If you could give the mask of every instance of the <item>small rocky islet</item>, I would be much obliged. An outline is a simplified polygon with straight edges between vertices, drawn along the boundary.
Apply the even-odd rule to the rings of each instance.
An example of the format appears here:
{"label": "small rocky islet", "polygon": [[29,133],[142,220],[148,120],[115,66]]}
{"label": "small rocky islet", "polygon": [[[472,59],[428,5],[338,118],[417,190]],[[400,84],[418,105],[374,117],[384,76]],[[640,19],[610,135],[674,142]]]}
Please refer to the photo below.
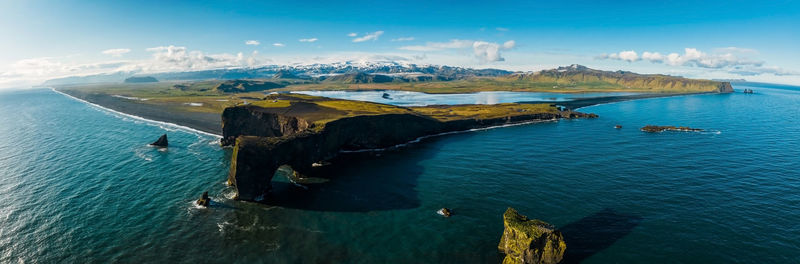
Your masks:
{"label": "small rocky islet", "polygon": [[552,225],[543,221],[535,219],[529,219],[525,216],[520,214],[514,209],[509,207],[503,215],[504,231],[499,243],[498,248],[505,256],[502,263],[507,264],[553,264],[558,263],[562,260],[567,248],[566,242],[561,232]]}
{"label": "small rocky islet", "polygon": [[703,129],[687,127],[685,126],[661,126],[651,125],[647,125],[643,127],[640,130],[644,132],[655,133],[666,131],[688,132],[699,132],[703,131]]}
{"label": "small rocky islet", "polygon": [[207,191],[202,193],[200,200],[199,198],[195,203],[200,206],[204,207],[208,207],[210,205],[211,201],[211,200],[208,195],[208,193]]}

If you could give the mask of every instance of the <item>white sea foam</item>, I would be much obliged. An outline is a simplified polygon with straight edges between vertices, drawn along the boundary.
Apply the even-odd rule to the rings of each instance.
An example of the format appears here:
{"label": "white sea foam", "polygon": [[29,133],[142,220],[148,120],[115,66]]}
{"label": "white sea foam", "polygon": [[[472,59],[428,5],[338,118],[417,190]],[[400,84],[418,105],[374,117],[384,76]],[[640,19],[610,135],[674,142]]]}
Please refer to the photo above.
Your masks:
{"label": "white sea foam", "polygon": [[63,95],[69,98],[85,103],[98,109],[106,111],[118,115],[121,119],[126,120],[125,117],[131,118],[137,120],[143,121],[149,124],[158,126],[163,129],[170,131],[183,130],[190,133],[199,134],[210,136],[218,138],[223,138],[219,135],[207,132],[184,126],[172,123],[160,121],[153,120],[138,116],[121,112],[108,108],[98,105],[62,92],[58,91],[53,88],[51,88],[52,91]]}

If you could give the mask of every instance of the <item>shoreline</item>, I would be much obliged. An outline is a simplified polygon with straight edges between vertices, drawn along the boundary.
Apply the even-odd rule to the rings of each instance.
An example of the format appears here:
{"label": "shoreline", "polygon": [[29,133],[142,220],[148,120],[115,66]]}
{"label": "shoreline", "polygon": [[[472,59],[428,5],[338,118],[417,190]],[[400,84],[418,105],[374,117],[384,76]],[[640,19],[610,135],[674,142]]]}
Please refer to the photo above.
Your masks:
{"label": "shoreline", "polygon": [[[50,87],[50,90],[68,97],[112,113],[160,125],[165,125],[195,133],[221,138],[222,134],[221,114],[182,111],[178,111],[162,106],[130,102],[104,94],[82,94],[78,91],[72,90],[73,94]],[[548,101],[523,101],[517,103],[528,104],[535,104],[544,103],[561,105],[573,110],[595,105],[614,103],[632,100],[691,95],[711,94],[713,93],[687,93],[685,94],[643,94],[620,96],[611,96],[575,99],[576,100],[558,102]],[[480,130],[509,126],[505,125],[487,127]],[[512,125],[522,125],[538,122],[520,122]],[[465,130],[458,133],[468,132],[473,130]],[[427,135],[426,138],[439,135]],[[374,150],[359,150],[363,151],[376,151]]]}
{"label": "shoreline", "polygon": [[705,92],[701,93],[663,94],[641,94],[621,96],[610,96],[586,98],[580,98],[569,101],[554,102],[550,101],[531,101],[517,102],[520,103],[528,103],[532,104],[547,103],[560,105],[572,110],[578,110],[578,109],[590,106],[614,103],[635,100],[682,96],[712,94],[719,94],[714,92]]}
{"label": "shoreline", "polygon": [[[207,123],[199,127],[195,125],[200,122],[188,122],[184,119],[181,119],[180,116],[187,116],[166,109],[150,109],[143,111],[131,111],[135,114],[127,111],[149,106],[147,105],[132,103],[126,103],[130,105],[134,104],[138,107],[115,107],[118,108],[125,108],[125,110],[117,109],[110,105],[95,101],[91,101],[84,97],[82,98],[75,95],[60,91],[54,88],[50,88],[51,91],[63,95],[67,97],[111,113],[159,125],[169,126],[174,128],[217,138],[221,138],[221,125],[216,129],[209,129],[211,124]],[[162,108],[153,105],[152,108]],[[110,100],[106,100],[102,102],[110,102]],[[159,112],[162,114],[154,114]],[[222,124],[220,119],[219,123]],[[200,128],[205,127],[206,129]]]}

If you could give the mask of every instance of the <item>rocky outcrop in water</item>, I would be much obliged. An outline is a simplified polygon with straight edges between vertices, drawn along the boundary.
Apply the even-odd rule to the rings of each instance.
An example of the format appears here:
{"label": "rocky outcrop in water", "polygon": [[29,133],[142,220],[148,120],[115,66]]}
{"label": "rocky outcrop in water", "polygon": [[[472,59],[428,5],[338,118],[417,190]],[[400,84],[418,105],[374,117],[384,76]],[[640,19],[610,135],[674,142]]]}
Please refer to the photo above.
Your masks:
{"label": "rocky outcrop in water", "polygon": [[210,204],[211,200],[208,196],[208,192],[207,191],[202,194],[201,198],[196,201],[196,204],[204,207],[208,207]]}
{"label": "rocky outcrop in water", "polygon": [[167,135],[165,134],[162,135],[162,136],[158,138],[159,139],[149,145],[160,147],[167,147],[168,145]]}
{"label": "rocky outcrop in water", "polygon": [[503,215],[504,225],[504,231],[497,249],[506,254],[503,264],[532,263],[553,264],[562,261],[566,249],[566,243],[561,232],[557,230],[551,225],[545,222],[534,219],[529,219],[525,216],[521,215],[514,208],[508,208]]}
{"label": "rocky outcrop in water", "polygon": [[722,82],[718,84],[718,92],[721,93],[733,93],[734,91],[730,83],[731,82]]}
{"label": "rocky outcrop in water", "polygon": [[703,131],[703,129],[694,128],[682,126],[665,126],[645,125],[647,126],[641,128],[641,131],[646,132],[654,133],[666,131],[691,132],[696,132]]}
{"label": "rocky outcrop in water", "polygon": [[448,208],[441,208],[441,209],[437,211],[437,213],[445,217],[450,217],[452,214],[452,210]]}

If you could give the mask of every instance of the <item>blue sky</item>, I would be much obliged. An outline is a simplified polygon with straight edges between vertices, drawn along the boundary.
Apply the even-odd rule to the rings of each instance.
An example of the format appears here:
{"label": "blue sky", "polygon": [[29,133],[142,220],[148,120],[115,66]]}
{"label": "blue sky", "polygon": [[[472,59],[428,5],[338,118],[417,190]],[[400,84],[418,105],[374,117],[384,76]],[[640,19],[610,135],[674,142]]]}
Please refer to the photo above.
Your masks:
{"label": "blue sky", "polygon": [[299,63],[396,60],[420,64],[441,64],[482,68],[499,68],[525,71],[549,68],[576,63],[599,69],[671,74],[699,78],[735,78],[800,85],[800,3],[789,1],[754,2],[732,1],[606,1],[410,1],[293,2],[289,1],[11,1],[0,2],[0,86],[35,84],[48,78],[120,71],[149,72]]}

